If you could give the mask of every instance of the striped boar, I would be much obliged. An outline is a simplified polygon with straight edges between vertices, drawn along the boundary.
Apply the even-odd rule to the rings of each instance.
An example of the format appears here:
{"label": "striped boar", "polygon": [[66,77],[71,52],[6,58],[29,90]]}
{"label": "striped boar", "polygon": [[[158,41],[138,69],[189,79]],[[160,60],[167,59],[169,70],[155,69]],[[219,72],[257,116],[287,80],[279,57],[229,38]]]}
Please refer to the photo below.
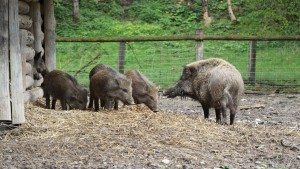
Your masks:
{"label": "striped boar", "polygon": [[46,97],[46,108],[50,109],[50,95],[52,98],[52,109],[55,109],[56,100],[59,99],[63,110],[67,110],[67,104],[71,108],[79,109],[84,110],[86,109],[87,99],[87,90],[82,87],[77,81],[74,77],[62,71],[58,70],[53,70],[45,75],[45,78],[43,83],[44,97]]}
{"label": "striped boar", "polygon": [[135,103],[138,104],[144,104],[154,112],[156,112],[158,111],[157,107],[158,93],[158,88],[142,74],[139,71],[135,70],[130,70],[124,74],[127,76],[127,77],[132,79],[132,95]]}
{"label": "striped boar", "polygon": [[[214,107],[216,114],[216,122],[219,123],[227,124],[226,108],[229,108],[230,112],[230,124],[233,125],[235,116],[244,89],[244,85],[242,77],[239,71],[232,65],[226,61],[221,59],[215,58],[210,59],[198,61],[188,64],[184,66],[183,72],[180,78],[174,86],[164,91],[163,95],[173,98],[177,96],[185,97],[186,96],[199,101],[202,106],[204,113],[204,118],[209,118],[209,109]],[[221,117],[222,114],[223,120]]]}
{"label": "striped boar", "polygon": [[90,78],[90,97],[94,102],[95,107],[95,111],[99,111],[99,98],[101,101],[101,106],[104,106],[104,109],[110,109],[111,105],[113,105],[116,100],[120,100],[121,101],[125,104],[129,105],[134,103],[132,96],[132,80],[128,78],[124,75],[118,72],[110,67],[106,65],[100,64],[95,69],[96,73]]}

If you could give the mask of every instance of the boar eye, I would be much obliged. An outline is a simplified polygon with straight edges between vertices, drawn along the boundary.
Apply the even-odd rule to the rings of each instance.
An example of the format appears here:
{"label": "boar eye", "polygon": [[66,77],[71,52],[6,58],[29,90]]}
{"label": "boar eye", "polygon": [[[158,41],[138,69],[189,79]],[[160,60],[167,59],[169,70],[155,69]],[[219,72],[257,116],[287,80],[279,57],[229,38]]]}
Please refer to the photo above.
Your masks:
{"label": "boar eye", "polygon": [[122,89],[123,92],[128,93],[128,90],[126,89]]}
{"label": "boar eye", "polygon": [[154,98],[153,97],[149,95],[148,97],[152,100],[154,100]]}

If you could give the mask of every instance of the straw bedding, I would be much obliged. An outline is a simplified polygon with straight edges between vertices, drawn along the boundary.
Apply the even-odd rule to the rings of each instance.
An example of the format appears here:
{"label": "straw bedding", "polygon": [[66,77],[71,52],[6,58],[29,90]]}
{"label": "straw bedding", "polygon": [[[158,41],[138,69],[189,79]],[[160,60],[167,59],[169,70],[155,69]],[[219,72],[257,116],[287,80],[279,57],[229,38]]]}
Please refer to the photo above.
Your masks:
{"label": "straw bedding", "polygon": [[300,129],[283,126],[267,126],[263,125],[255,126],[245,123],[239,123],[233,126],[216,124],[214,121],[204,120],[202,116],[191,116],[186,114],[173,112],[163,112],[154,113],[144,106],[128,106],[122,107],[117,111],[104,111],[94,112],[93,110],[81,111],[77,110],[63,111],[59,109],[55,110],[46,110],[43,98],[33,103],[26,105],[26,123],[12,130],[0,131],[0,168],[122,168],[211,168],[218,167],[253,168],[257,167],[268,168],[284,167],[291,168],[296,168],[300,166],[300,144]]}

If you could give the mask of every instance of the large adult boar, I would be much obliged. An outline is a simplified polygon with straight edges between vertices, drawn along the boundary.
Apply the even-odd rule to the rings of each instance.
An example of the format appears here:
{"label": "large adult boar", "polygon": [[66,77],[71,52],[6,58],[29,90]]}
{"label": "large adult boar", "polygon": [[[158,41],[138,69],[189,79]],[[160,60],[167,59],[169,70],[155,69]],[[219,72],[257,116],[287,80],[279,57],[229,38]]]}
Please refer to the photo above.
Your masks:
{"label": "large adult boar", "polygon": [[104,104],[104,108],[106,109],[110,109],[111,105],[114,104],[115,100],[119,100],[123,102],[125,104],[129,105],[134,103],[132,96],[132,80],[128,78],[124,75],[118,72],[112,68],[106,65],[100,65],[103,67],[99,70],[91,77],[90,82],[90,98],[94,99],[95,111],[99,111],[99,100],[100,98],[102,104]]}
{"label": "large adult boar", "polygon": [[53,70],[45,75],[44,81],[43,83],[44,95],[46,98],[46,106],[49,110],[50,108],[50,95],[52,98],[52,109],[55,109],[55,104],[57,99],[59,99],[63,110],[67,110],[67,105],[69,105],[71,109],[72,108],[84,110],[86,109],[87,99],[87,90],[82,87],[77,81],[74,77],[62,71],[58,70]]}
{"label": "large adult boar", "polygon": [[[226,109],[229,108],[230,112],[230,124],[233,125],[235,116],[244,88],[243,80],[239,71],[232,65],[226,61],[221,59],[214,58],[210,59],[198,61],[185,65],[183,71],[182,75],[174,86],[164,91],[164,95],[172,98],[178,96],[189,97],[199,101],[202,106],[204,113],[204,118],[209,118],[209,109],[214,107],[216,114],[216,123],[226,123],[227,119],[226,114]],[[222,113],[223,119],[220,118]]]}
{"label": "large adult boar", "polygon": [[125,75],[128,77],[132,79],[132,95],[135,103],[138,104],[144,104],[148,107],[153,111],[156,112],[158,111],[157,107],[158,93],[158,88],[142,74],[139,71],[135,70],[130,70],[125,73]]}

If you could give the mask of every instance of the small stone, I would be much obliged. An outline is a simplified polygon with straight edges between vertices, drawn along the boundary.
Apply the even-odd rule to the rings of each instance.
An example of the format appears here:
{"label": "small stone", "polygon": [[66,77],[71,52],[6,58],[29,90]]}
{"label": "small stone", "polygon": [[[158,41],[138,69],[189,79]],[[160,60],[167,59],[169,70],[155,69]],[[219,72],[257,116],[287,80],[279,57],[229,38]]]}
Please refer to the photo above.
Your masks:
{"label": "small stone", "polygon": [[170,160],[166,159],[163,159],[162,162],[163,163],[166,165],[170,163]]}

